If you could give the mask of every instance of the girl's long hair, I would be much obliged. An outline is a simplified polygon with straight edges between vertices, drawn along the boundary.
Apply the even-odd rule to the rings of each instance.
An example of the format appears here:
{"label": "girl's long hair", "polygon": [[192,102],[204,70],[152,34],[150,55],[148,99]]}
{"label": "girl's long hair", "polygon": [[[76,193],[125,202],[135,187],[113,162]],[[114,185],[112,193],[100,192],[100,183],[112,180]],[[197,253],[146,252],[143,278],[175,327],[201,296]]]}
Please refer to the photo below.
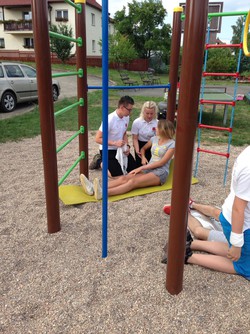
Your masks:
{"label": "girl's long hair", "polygon": [[175,132],[174,124],[170,121],[166,119],[160,119],[157,126],[158,128],[159,134],[167,138],[172,139],[173,139]]}

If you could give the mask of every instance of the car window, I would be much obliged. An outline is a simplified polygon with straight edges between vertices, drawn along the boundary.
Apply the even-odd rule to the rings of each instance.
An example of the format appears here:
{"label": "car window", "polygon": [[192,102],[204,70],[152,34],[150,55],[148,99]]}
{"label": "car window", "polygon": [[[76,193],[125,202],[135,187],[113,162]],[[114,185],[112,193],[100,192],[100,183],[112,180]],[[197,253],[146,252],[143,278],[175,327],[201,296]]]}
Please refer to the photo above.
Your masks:
{"label": "car window", "polygon": [[6,69],[7,76],[12,78],[14,77],[18,78],[16,77],[24,77],[24,76],[19,66],[17,65],[4,65],[5,71]]}
{"label": "car window", "polygon": [[30,67],[23,65],[21,67],[22,69],[28,77],[33,78],[37,77],[36,76],[36,70]]}
{"label": "car window", "polygon": [[3,69],[1,65],[0,67],[0,78],[3,78],[4,76]]}

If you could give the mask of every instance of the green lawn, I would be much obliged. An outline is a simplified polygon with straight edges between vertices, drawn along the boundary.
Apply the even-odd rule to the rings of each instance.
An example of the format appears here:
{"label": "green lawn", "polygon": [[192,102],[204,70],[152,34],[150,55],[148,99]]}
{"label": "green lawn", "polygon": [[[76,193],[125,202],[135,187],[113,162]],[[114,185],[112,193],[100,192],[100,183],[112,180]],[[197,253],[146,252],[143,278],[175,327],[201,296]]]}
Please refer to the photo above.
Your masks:
{"label": "green lawn", "polygon": [[[0,120],[0,142],[15,141],[36,136],[40,134],[39,111],[37,106],[33,111],[28,113],[4,120]],[[236,106],[236,110],[234,119],[232,144],[238,146],[250,144],[249,128],[250,120],[250,111],[249,104],[243,101],[239,101]],[[89,130],[96,131],[100,125],[102,117],[102,91],[88,92],[88,120]],[[77,114],[77,108],[75,108],[70,111],[56,117],[56,129],[64,130],[77,131],[78,127]],[[203,129],[202,132],[202,141],[213,144],[214,143],[227,143],[228,132],[215,131]],[[203,115],[203,123],[219,126],[225,126],[222,124],[223,114],[223,108],[218,106],[215,114],[212,114],[211,107],[204,110]],[[145,96],[136,96],[134,98],[136,102],[134,110],[131,115],[130,129],[132,121],[139,115],[141,106],[145,101]],[[110,91],[109,102],[110,112],[116,109],[118,100],[120,96],[117,91]],[[62,99],[55,103],[55,112],[75,102],[75,98]],[[151,99],[157,103],[163,100],[161,97]],[[228,119],[227,127],[230,124]],[[230,117],[230,109],[229,111],[229,119]]]}
{"label": "green lawn", "polygon": [[[8,119],[0,120],[0,142],[17,141],[22,139],[36,136],[40,134],[39,113],[38,107],[34,107],[36,108],[31,112]],[[249,128],[250,120],[250,111],[249,104],[243,101],[237,102],[233,128],[233,145],[241,145],[250,144]],[[88,122],[89,130],[96,131],[99,127],[102,117],[102,91],[93,91],[88,93]],[[77,120],[77,107],[70,111],[56,117],[56,129],[65,130],[77,131],[78,127]],[[203,123],[212,125],[223,126],[222,122],[223,116],[223,107],[217,106],[217,112],[213,115],[211,111],[211,107],[206,107],[203,116]],[[209,130],[202,130],[202,141],[209,143],[227,143],[228,132],[215,131]],[[132,121],[139,115],[141,106],[146,100],[145,96],[140,96],[140,90],[137,90],[138,96],[134,97],[136,104],[133,112],[131,116],[130,129]],[[116,109],[118,101],[120,97],[119,92],[110,89],[109,96],[109,104],[110,112]],[[56,112],[57,111],[75,102],[75,98],[62,99],[60,99],[54,104]],[[120,77],[119,72],[115,70],[109,70],[109,78],[118,84],[122,84]],[[101,76],[101,68],[93,67],[88,68],[88,75],[94,75]],[[73,70],[73,67],[71,66],[53,65],[53,69],[57,69],[61,71]],[[140,81],[138,72],[129,72],[131,78]],[[162,82],[168,82],[168,75],[161,75]],[[150,98],[157,103],[163,100],[162,96],[157,98]],[[225,81],[217,81],[212,84],[218,84],[225,85]],[[230,107],[229,109],[229,119],[230,117]],[[226,85],[230,84],[227,81]]]}

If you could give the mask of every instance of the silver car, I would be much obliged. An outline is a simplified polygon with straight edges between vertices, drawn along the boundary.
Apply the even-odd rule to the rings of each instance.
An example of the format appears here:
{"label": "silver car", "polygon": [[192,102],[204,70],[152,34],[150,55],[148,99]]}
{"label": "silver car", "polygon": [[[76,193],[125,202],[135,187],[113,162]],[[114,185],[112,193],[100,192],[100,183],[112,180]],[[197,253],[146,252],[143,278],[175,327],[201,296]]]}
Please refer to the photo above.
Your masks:
{"label": "silver car", "polygon": [[[36,71],[33,67],[23,64],[19,63],[7,62],[0,62],[0,110],[4,112],[10,112],[15,110],[17,102],[18,103],[30,101],[34,101],[38,100],[38,93],[37,86]],[[58,81],[53,79],[52,81],[53,99],[55,102],[60,94],[60,85]]]}

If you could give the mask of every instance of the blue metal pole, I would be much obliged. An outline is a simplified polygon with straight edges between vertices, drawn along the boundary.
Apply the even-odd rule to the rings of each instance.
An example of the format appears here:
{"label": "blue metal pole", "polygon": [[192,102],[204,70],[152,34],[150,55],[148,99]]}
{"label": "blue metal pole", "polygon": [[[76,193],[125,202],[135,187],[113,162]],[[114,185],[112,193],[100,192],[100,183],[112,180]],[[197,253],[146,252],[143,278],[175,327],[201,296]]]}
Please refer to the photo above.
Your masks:
{"label": "blue metal pole", "polygon": [[103,0],[102,3],[102,102],[103,110],[102,108],[103,130],[103,136],[102,165],[103,192],[102,205],[102,257],[105,258],[107,257],[108,249],[108,214],[107,210],[108,204],[108,193],[107,191],[108,177],[107,173],[108,169],[108,100],[109,94],[108,85],[109,81],[108,68],[108,52],[109,54],[108,45],[108,0]]}

